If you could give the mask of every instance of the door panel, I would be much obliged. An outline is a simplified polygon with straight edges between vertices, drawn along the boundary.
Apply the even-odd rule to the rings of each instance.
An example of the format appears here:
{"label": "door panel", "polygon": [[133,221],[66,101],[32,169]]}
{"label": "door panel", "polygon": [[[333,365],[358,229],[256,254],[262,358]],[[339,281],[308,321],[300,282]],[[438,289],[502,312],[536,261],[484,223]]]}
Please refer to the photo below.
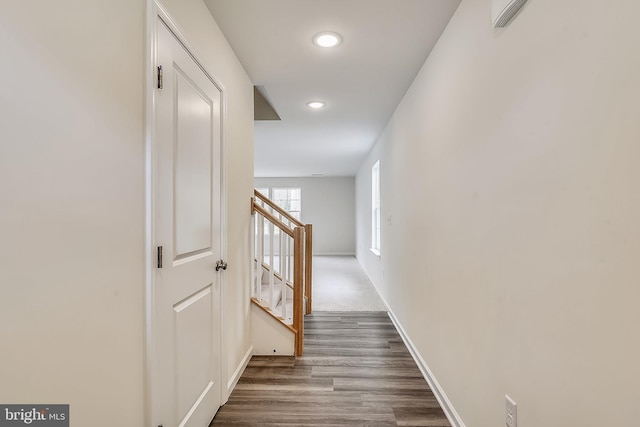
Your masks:
{"label": "door panel", "polygon": [[203,347],[209,349],[213,348],[212,338],[214,334],[212,329],[213,321],[213,309],[211,301],[212,284],[174,305],[175,319],[175,330],[177,357],[176,364],[177,394],[178,398],[177,409],[179,419],[184,419],[202,394],[210,386],[213,368],[213,361],[208,351],[201,351]]}
{"label": "door panel", "polygon": [[175,97],[176,107],[175,114],[177,137],[175,141],[175,181],[174,185],[175,205],[175,250],[176,258],[198,251],[210,249],[212,233],[211,226],[212,168],[211,162],[212,158],[211,145],[213,130],[208,119],[214,116],[213,101],[194,84],[179,67],[175,67]]}
{"label": "door panel", "polygon": [[221,92],[160,18],[157,23],[158,49],[158,65],[162,65],[164,88],[154,91],[154,237],[155,245],[163,247],[163,267],[156,269],[153,291],[152,325],[153,355],[151,402],[153,425],[199,427],[208,425],[220,405],[221,302],[220,275],[215,269],[216,261],[221,258],[220,115]]}

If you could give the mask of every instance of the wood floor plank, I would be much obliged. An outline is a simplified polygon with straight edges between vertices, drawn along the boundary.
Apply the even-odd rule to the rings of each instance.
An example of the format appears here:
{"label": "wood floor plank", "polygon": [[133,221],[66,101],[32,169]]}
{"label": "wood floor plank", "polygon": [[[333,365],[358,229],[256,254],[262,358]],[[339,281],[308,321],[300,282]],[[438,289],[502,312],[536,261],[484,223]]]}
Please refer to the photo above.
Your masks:
{"label": "wood floor plank", "polygon": [[369,367],[320,366],[313,366],[311,369],[311,377],[318,377],[343,378],[372,378],[387,379],[414,378],[423,379],[422,375],[417,367],[397,367],[393,369],[376,369]]}
{"label": "wood floor plank", "polygon": [[251,365],[253,366],[247,366],[242,376],[243,379],[267,378],[267,379],[278,378],[293,379],[308,378],[312,376],[312,371],[313,367],[268,367],[257,366]]}
{"label": "wood floor plank", "polygon": [[432,392],[385,312],[321,312],[305,317],[305,351],[302,357],[265,356],[252,358],[227,403],[220,409],[210,426],[381,426],[410,426],[451,427]]}

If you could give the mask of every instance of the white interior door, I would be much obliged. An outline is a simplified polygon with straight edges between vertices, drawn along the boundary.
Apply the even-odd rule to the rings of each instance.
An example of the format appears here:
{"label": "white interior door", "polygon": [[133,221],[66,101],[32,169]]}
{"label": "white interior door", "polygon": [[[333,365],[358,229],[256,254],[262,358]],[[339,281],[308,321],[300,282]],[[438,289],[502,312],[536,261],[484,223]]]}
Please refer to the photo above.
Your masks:
{"label": "white interior door", "polygon": [[162,265],[156,268],[153,290],[152,331],[154,352],[151,384],[152,416],[153,425],[207,427],[220,405],[221,302],[220,273],[216,271],[216,261],[221,258],[221,243],[220,116],[221,92],[162,21],[157,19],[157,65],[162,67],[162,89],[156,87],[154,97],[154,179],[155,183],[154,222],[155,247],[162,247]]}

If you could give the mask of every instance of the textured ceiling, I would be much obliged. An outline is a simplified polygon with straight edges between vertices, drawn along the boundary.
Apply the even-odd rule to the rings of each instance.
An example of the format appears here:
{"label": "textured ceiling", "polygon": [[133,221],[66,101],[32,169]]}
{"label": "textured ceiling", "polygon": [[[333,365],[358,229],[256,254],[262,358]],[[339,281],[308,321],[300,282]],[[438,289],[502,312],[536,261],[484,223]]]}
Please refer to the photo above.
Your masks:
{"label": "textured ceiling", "polygon": [[[207,6],[254,83],[280,116],[281,121],[255,121],[255,176],[272,177],[309,176],[316,174],[331,176],[353,176],[373,145],[427,57],[461,0],[205,0]],[[328,49],[317,48],[312,42],[313,35],[321,31],[333,31],[341,34],[344,42],[336,48]],[[305,104],[311,100],[322,100],[328,104],[323,110],[311,111]]]}

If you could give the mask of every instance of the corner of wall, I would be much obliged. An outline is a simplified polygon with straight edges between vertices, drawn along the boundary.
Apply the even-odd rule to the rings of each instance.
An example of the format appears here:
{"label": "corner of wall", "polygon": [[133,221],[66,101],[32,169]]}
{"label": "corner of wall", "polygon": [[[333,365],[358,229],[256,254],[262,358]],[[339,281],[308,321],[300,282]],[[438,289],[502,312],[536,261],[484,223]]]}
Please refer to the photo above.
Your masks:
{"label": "corner of wall", "polygon": [[222,400],[223,404],[227,402],[232,392],[245,370],[249,363],[254,352],[252,344],[248,349],[235,370],[228,380],[226,388],[226,393]]}

